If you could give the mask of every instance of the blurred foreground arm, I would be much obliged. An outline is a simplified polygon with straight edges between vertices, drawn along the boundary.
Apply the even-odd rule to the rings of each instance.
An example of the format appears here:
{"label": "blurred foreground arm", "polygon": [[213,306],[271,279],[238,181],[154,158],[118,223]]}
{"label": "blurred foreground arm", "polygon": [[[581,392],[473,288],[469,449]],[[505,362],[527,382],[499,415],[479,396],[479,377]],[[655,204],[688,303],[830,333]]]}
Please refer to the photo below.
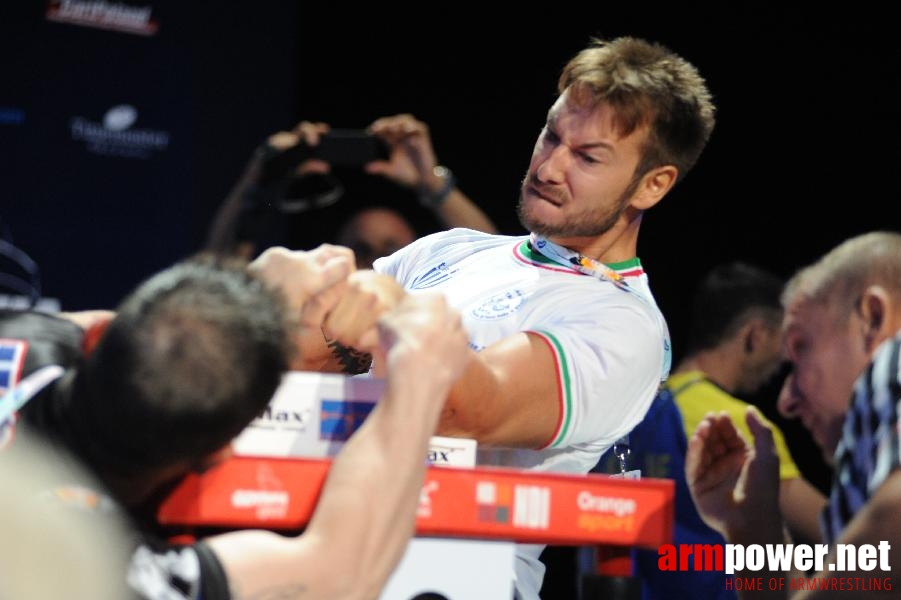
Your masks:
{"label": "blurred foreground arm", "polygon": [[299,537],[289,538],[262,531],[234,532],[206,540],[225,566],[234,598],[376,598],[399,559],[414,529],[414,516],[425,471],[427,447],[449,388],[463,370],[468,359],[467,340],[458,317],[439,296],[408,297],[396,308],[379,321],[379,350],[389,369],[384,397],[335,459],[308,529]]}

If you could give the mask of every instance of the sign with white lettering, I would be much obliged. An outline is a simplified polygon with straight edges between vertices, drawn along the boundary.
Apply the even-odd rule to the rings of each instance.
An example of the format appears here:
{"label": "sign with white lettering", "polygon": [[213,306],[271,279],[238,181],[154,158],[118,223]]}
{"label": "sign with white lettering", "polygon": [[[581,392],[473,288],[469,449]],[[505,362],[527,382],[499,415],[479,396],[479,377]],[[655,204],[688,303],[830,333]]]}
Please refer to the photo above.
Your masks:
{"label": "sign with white lettering", "polygon": [[[233,444],[235,454],[242,456],[273,457],[333,457],[354,431],[361,425],[383,393],[385,380],[372,378],[305,372],[291,372],[286,374],[269,405],[236,439]],[[435,466],[474,467],[476,460],[476,440],[434,436],[431,441],[426,461]]]}

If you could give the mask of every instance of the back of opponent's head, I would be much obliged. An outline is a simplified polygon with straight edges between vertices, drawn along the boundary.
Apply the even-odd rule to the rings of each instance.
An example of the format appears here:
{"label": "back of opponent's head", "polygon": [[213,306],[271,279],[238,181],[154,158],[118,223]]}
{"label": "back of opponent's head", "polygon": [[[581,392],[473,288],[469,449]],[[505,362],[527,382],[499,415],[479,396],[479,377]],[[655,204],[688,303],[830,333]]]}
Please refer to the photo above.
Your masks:
{"label": "back of opponent's head", "polygon": [[84,438],[90,439],[89,461],[99,468],[127,474],[137,470],[159,468],[187,461],[198,461],[226,445],[267,405],[288,365],[289,348],[281,301],[243,269],[221,266],[211,261],[195,260],[177,265],[149,279],[123,302],[81,375],[73,406],[83,420]]}
{"label": "back of opponent's head", "polygon": [[780,299],[783,284],[781,279],[774,274],[753,265],[740,262],[734,262],[714,267],[701,282],[695,292],[692,303],[687,351],[689,355],[702,351],[713,349],[736,334],[747,321],[753,318],[760,318],[776,329],[781,323],[782,310]]}

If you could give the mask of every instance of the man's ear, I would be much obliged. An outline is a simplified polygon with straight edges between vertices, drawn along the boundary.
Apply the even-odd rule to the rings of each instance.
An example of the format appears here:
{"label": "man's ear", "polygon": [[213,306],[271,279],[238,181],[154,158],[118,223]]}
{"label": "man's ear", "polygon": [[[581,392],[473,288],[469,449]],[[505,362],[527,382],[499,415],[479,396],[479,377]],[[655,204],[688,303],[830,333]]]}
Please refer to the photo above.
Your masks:
{"label": "man's ear", "polygon": [[652,169],[643,175],[641,180],[631,201],[631,206],[640,210],[646,210],[654,206],[665,196],[675,183],[678,176],[678,169],[672,165],[664,165]]}
{"label": "man's ear", "polygon": [[743,353],[749,356],[759,346],[760,342],[762,323],[760,320],[752,318],[745,322],[740,328],[736,334],[740,342]]}
{"label": "man's ear", "polygon": [[867,353],[871,353],[880,343],[895,333],[891,328],[889,316],[892,302],[889,294],[882,286],[872,285],[865,289],[858,303],[857,310],[861,319],[865,346]]}

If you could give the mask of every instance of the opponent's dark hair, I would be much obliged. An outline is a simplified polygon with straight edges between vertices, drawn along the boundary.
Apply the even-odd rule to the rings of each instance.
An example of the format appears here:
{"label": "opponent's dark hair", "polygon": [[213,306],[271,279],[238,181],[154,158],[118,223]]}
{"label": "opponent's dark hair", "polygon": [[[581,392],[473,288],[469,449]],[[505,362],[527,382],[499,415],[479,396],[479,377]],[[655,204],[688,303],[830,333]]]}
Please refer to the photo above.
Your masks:
{"label": "opponent's dark hair", "polygon": [[124,301],[76,380],[69,413],[82,433],[77,436],[86,446],[80,450],[93,467],[131,476],[143,469],[159,468],[181,461],[198,460],[224,446],[257,416],[270,400],[289,362],[289,343],[282,300],[242,268],[220,264],[211,259],[194,259],[169,268],[146,281]]}
{"label": "opponent's dark hair", "polygon": [[734,262],[714,267],[700,283],[693,297],[686,351],[689,355],[700,351],[714,348],[733,335],[751,318],[763,317],[775,326],[779,325],[782,313],[780,298],[783,282],[778,276],[761,268],[741,262]]}

